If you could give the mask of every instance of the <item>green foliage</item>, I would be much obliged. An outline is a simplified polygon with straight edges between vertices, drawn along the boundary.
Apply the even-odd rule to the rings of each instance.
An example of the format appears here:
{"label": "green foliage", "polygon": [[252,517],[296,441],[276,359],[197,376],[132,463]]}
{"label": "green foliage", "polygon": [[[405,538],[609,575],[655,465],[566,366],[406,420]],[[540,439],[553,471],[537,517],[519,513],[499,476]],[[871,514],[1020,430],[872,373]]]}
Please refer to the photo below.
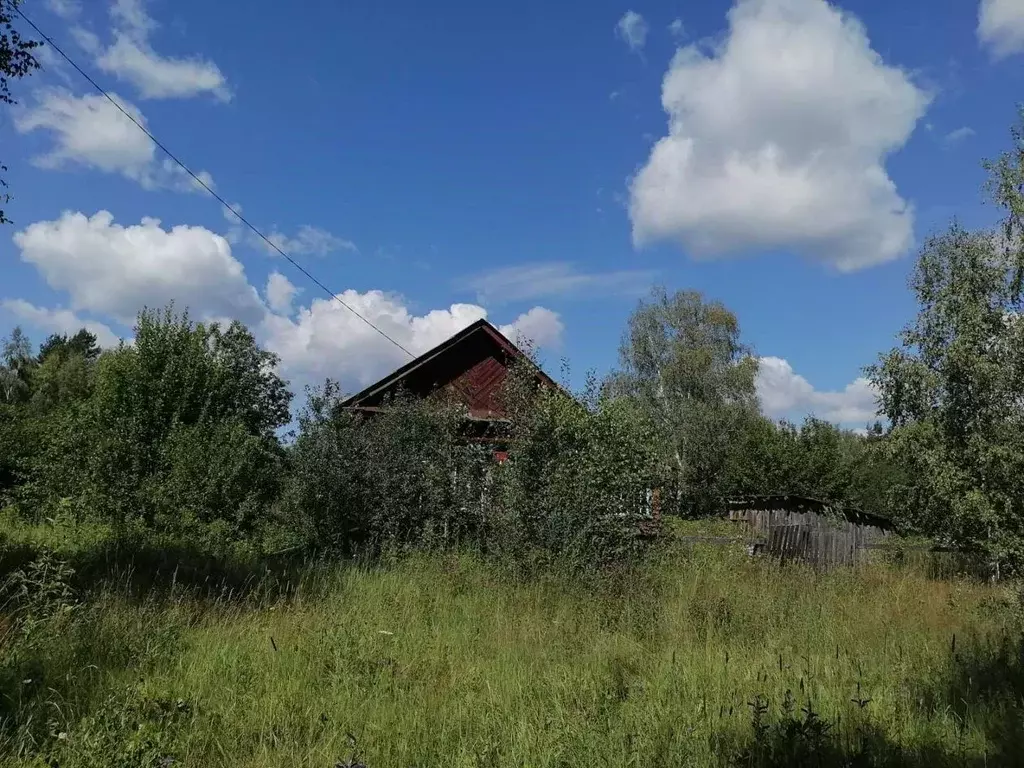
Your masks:
{"label": "green foliage", "polygon": [[889,501],[908,508],[908,515],[922,531],[936,535],[957,546],[986,556],[996,571],[1024,566],[1024,406],[1024,324],[1020,320],[1024,299],[1021,206],[1022,153],[1019,128],[1014,133],[1014,149],[989,166],[991,191],[1007,215],[1000,232],[969,232],[954,224],[947,233],[928,240],[920,253],[911,283],[919,304],[918,317],[901,334],[901,346],[883,355],[868,372],[880,393],[881,408],[893,427],[888,454],[906,470]]}
{"label": "green foliage", "polygon": [[481,485],[490,453],[457,440],[462,411],[449,405],[418,402],[399,396],[383,411],[370,417],[341,410],[339,385],[328,380],[321,389],[309,391],[307,404],[299,419],[299,432],[290,451],[290,474],[284,505],[290,524],[301,531],[306,541],[344,553],[367,548],[376,551],[391,545],[408,545],[429,541],[452,546],[479,529]]}
{"label": "green foliage", "polygon": [[741,548],[675,548],[618,578],[578,578],[555,568],[527,580],[510,575],[504,565],[457,553],[414,555],[387,567],[338,565],[302,572],[293,594],[246,603],[226,596],[216,600],[185,593],[139,600],[112,583],[63,619],[55,614],[31,656],[12,668],[9,654],[0,653],[9,717],[0,724],[0,761],[12,768],[58,762],[60,766],[162,765],[330,766],[354,754],[367,766],[497,765],[778,766],[900,766],[937,768],[1017,764],[1022,731],[1020,627],[1002,605],[1003,587],[927,579],[914,570],[866,569],[825,575],[747,557]]}
{"label": "green foliage", "polygon": [[[95,380],[96,360],[100,353],[94,335],[83,329],[72,337],[53,335],[43,345],[38,355],[32,356],[32,345],[20,328],[16,327],[4,345],[3,363],[0,367],[0,492],[0,498],[22,495],[27,486],[37,482],[44,474],[53,474],[53,466],[45,459],[62,427],[67,427],[76,408],[91,397]],[[57,440],[56,446],[67,447],[70,442]],[[85,439],[86,435],[78,435],[79,440]]]}
{"label": "green foliage", "polygon": [[94,382],[95,364],[101,352],[96,342],[96,336],[84,328],[72,336],[53,334],[44,341],[33,361],[29,385],[31,405],[36,412],[49,412],[73,402],[87,400],[91,394]]}
{"label": "green foliage", "polygon": [[639,520],[649,512],[652,492],[665,486],[666,473],[657,441],[657,428],[634,400],[596,395],[596,386],[592,383],[580,402],[557,390],[543,390],[530,399],[526,408],[512,414],[516,430],[509,451],[509,460],[496,474],[495,496],[506,530],[511,526],[525,543],[555,554],[564,554],[579,562],[599,563],[628,561],[642,544],[637,538]]}
{"label": "green foliage", "polygon": [[[16,103],[10,91],[11,80],[16,80],[28,75],[40,66],[32,51],[43,44],[38,41],[24,39],[15,27],[16,9],[22,0],[0,0],[0,103],[10,105]],[[0,192],[0,204],[5,204],[11,199],[8,194]],[[4,212],[0,207],[0,224],[10,223]],[[0,177],[0,190],[6,189],[7,183]],[[0,163],[0,173],[5,172],[7,168]]]}
{"label": "green foliage", "polygon": [[258,347],[249,331],[237,322],[227,326],[197,324],[169,309],[162,312],[144,311],[140,314],[133,344],[97,355],[93,336],[81,333],[71,338],[51,337],[42,348],[33,374],[24,440],[34,445],[29,481],[20,496],[40,514],[50,514],[52,505],[70,498],[83,515],[92,515],[126,530],[139,526],[194,541],[225,544],[254,534],[266,509],[279,493],[284,455],[274,431],[287,422],[290,397],[284,381],[275,373],[276,357]]}
{"label": "green foliage", "polygon": [[2,353],[2,365],[0,365],[0,402],[7,404],[16,404],[25,400],[29,393],[29,382],[35,362],[31,354],[31,344],[20,327],[15,327],[10,336],[3,340]]}
{"label": "green foliage", "polygon": [[737,440],[758,410],[754,384],[758,361],[740,339],[739,325],[735,315],[718,302],[708,302],[696,291],[680,291],[671,296],[662,288],[655,288],[649,301],[642,301],[630,319],[620,350],[621,370],[611,376],[605,387],[610,396],[624,396],[636,399],[658,430],[661,448],[676,470],[675,484],[683,511],[702,515],[717,510],[727,484],[729,457]]}
{"label": "green foliage", "polygon": [[537,391],[530,371],[516,372],[511,377],[509,401],[520,380],[529,393],[512,407],[512,430],[505,443],[509,461],[497,464],[493,445],[464,440],[464,408],[445,402],[417,402],[400,396],[372,416],[340,410],[337,385],[330,383],[310,395],[290,457],[291,474],[283,508],[292,526],[302,530],[304,540],[341,551],[379,551],[390,547],[471,545],[491,554],[523,555],[531,549],[593,565],[627,557],[636,545],[637,519],[649,503],[646,494],[657,486],[658,459],[651,427],[630,403],[601,400],[586,407],[561,391]]}
{"label": "green foliage", "polygon": [[69,726],[69,730],[58,732],[46,757],[49,765],[69,765],[84,768],[168,768],[178,762],[175,756],[186,747],[188,730],[195,724],[197,716],[195,703],[185,698],[150,697],[137,686],[128,686],[123,690],[112,693],[94,712]]}

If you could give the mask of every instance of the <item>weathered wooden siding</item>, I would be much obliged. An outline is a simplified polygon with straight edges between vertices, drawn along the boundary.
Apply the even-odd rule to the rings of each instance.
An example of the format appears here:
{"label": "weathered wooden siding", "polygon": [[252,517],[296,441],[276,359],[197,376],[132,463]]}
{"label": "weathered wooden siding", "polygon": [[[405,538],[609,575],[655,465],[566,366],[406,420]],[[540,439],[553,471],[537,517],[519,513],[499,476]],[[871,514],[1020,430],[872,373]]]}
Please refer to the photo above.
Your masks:
{"label": "weathered wooden siding", "polygon": [[507,362],[496,355],[486,357],[455,378],[452,382],[445,387],[445,391],[453,394],[468,407],[471,416],[475,418],[489,418],[504,416],[500,395],[508,374]]}
{"label": "weathered wooden siding", "polygon": [[758,508],[730,509],[728,515],[731,520],[746,523],[761,541],[754,546],[754,551],[777,557],[784,561],[800,561],[824,568],[842,565],[850,565],[865,561],[871,550],[877,547],[890,534],[888,529],[851,520],[841,514],[830,514],[826,509],[821,512],[776,508],[759,509]]}

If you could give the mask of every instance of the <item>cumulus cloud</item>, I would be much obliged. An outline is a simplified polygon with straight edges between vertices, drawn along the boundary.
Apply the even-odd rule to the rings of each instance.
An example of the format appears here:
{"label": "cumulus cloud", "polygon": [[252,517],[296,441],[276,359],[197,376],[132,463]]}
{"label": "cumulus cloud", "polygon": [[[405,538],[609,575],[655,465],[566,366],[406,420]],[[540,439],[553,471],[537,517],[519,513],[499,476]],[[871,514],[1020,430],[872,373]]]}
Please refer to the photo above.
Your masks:
{"label": "cumulus cloud", "polygon": [[[262,330],[267,346],[281,357],[283,368],[300,381],[313,381],[329,376],[339,380],[351,392],[369,384],[408,361],[408,355],[339,303],[329,299],[315,299],[306,307],[300,308],[293,319],[276,314],[267,316]],[[422,354],[472,323],[487,316],[485,308],[470,304],[455,304],[446,309],[433,310],[421,315],[414,314],[400,297],[380,291],[358,292],[350,289],[339,296],[343,301],[413,355]],[[557,314],[541,308],[534,308],[500,330],[508,335],[529,336],[538,346],[549,347],[558,343],[562,328]]]}
{"label": "cumulus cloud", "polygon": [[639,13],[629,10],[621,17],[616,26],[617,35],[623,40],[632,51],[638,52],[643,49],[649,29],[646,21]]}
{"label": "cumulus cloud", "polygon": [[989,49],[995,58],[1000,58],[1024,51],[1024,4],[1018,0],[981,0],[977,33],[980,43]]}
{"label": "cumulus cloud", "polygon": [[877,419],[876,392],[868,379],[859,376],[841,391],[820,391],[815,389],[807,379],[796,373],[786,359],[775,357],[761,357],[756,387],[765,414],[776,418],[812,415],[825,420],[843,424],[865,424]]}
{"label": "cumulus cloud", "polygon": [[904,253],[913,242],[913,212],[885,171],[885,158],[905,143],[930,100],[902,70],[886,64],[871,47],[862,23],[822,0],[738,0],[728,15],[729,35],[710,52],[695,44],[678,50],[662,83],[662,104],[669,118],[668,134],[656,143],[647,162],[631,182],[630,213],[635,244],[674,238],[697,257],[758,249],[792,249],[848,270],[893,259]]}
{"label": "cumulus cloud", "polygon": [[[156,147],[149,137],[112,103],[102,95],[77,96],[65,88],[51,88],[37,92],[35,103],[15,114],[15,128],[22,133],[47,131],[53,139],[52,149],[34,159],[35,164],[45,169],[59,169],[75,165],[121,175],[139,183],[145,189],[167,188],[182,191],[202,191],[187,173],[169,159],[158,160]],[[115,94],[110,96],[141,125],[146,127],[146,119],[137,107]],[[208,172],[197,174],[212,186],[213,180]]]}
{"label": "cumulus cloud", "polygon": [[296,286],[291,283],[286,277],[278,272],[272,272],[269,277],[265,291],[267,303],[274,312],[283,315],[290,315],[293,308],[293,301],[299,290]]}
{"label": "cumulus cloud", "polygon": [[608,272],[583,272],[570,262],[549,262],[518,265],[492,270],[459,282],[460,285],[474,291],[481,302],[499,303],[555,296],[584,296],[591,298],[602,296],[639,296],[647,292],[657,273],[649,270],[620,270]]}
{"label": "cumulus cloud", "polygon": [[[80,319],[79,312],[130,326],[142,306],[159,308],[173,302],[199,319],[225,321],[236,318],[247,324],[267,347],[280,355],[283,374],[300,385],[330,376],[352,390],[365,385],[407,361],[408,356],[351,311],[332,299],[317,299],[296,309],[294,305],[300,290],[281,274],[273,271],[266,282],[263,301],[224,237],[199,226],[164,227],[151,217],[129,226],[118,224],[110,213],[103,211],[91,216],[66,211],[58,220],[36,222],[13,237],[23,261],[33,265],[51,288],[66,295],[69,309],[46,310],[13,298],[4,303],[9,310],[43,328],[88,327],[109,344],[114,336],[107,326]],[[470,303],[416,314],[401,297],[379,291],[358,292],[351,289],[340,295],[345,303],[415,356],[424,352],[487,314],[487,309]],[[559,345],[563,327],[558,314],[539,306],[499,328],[514,340],[531,340],[537,347],[552,348]]]}
{"label": "cumulus cloud", "polygon": [[564,329],[564,325],[556,312],[543,307],[537,306],[522,314],[511,324],[500,326],[499,330],[516,345],[537,349],[554,349],[559,347]]}
{"label": "cumulus cloud", "polygon": [[46,308],[38,307],[22,299],[2,299],[0,303],[1,307],[17,317],[26,324],[49,333],[73,334],[84,327],[96,336],[100,348],[112,348],[118,345],[120,338],[105,323],[84,319],[70,310],[58,308]]}
{"label": "cumulus cloud", "polygon": [[100,68],[135,87],[143,99],[187,98],[208,93],[223,101],[232,98],[225,77],[215,63],[198,56],[180,58],[164,56],[155,51],[149,41],[150,35],[159,26],[146,12],[144,0],[115,0],[111,7],[111,15],[114,25],[114,42],[108,47],[98,52],[97,63]]}
{"label": "cumulus cloud", "polygon": [[670,34],[675,38],[682,38],[685,34],[685,28],[682,20],[677,18],[670,23],[668,27]]}
{"label": "cumulus cloud", "polygon": [[[134,179],[140,177],[153,161],[155,149],[151,141],[124,115],[102,95],[75,96],[68,90],[56,88],[37,93],[37,103],[16,116],[15,125],[19,131],[25,133],[41,129],[52,132],[55,144],[51,151],[35,160],[41,167],[54,168],[73,162],[108,172],[119,172]],[[144,126],[145,118],[134,105],[112,94],[116,102]]]}
{"label": "cumulus cloud", "polygon": [[58,220],[34,223],[13,237],[24,261],[35,266],[51,288],[68,293],[72,308],[105,315],[130,325],[142,306],[160,307],[174,301],[201,317],[233,317],[248,323],[260,323],[266,310],[255,289],[248,282],[241,263],[233,257],[230,245],[223,237],[199,226],[178,226],[165,230],[157,219],[145,218],[137,225],[123,226],[115,223],[112,213],[103,210],[90,217],[80,213],[65,212]]}

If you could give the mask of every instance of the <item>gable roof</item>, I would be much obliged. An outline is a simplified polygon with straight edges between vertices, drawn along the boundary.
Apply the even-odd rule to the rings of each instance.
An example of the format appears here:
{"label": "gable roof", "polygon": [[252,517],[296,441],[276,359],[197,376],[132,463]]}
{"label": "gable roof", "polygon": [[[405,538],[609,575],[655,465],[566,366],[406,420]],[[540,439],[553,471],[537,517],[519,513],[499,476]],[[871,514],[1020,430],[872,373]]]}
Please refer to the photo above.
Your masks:
{"label": "gable roof", "polygon": [[[492,324],[484,318],[473,323],[438,345],[342,402],[341,408],[371,407],[379,404],[384,397],[412,378],[425,375],[431,380],[441,369],[458,370],[460,350],[481,346],[486,347],[510,361],[530,360],[525,354]],[[557,389],[562,390],[539,366],[534,365],[535,374],[542,383]],[[429,380],[430,385],[446,384],[457,378],[457,374],[444,382]]]}

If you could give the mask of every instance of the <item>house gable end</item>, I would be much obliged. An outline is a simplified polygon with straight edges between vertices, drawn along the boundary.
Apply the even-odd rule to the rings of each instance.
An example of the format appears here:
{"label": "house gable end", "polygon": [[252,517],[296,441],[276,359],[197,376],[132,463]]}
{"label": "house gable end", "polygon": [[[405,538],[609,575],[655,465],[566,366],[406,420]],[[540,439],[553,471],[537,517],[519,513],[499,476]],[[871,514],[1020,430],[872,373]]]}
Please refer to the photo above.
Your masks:
{"label": "house gable end", "polygon": [[[341,408],[371,411],[384,405],[389,397],[403,391],[414,397],[425,398],[441,393],[450,394],[467,406],[472,417],[483,419],[501,418],[500,393],[513,361],[526,358],[522,352],[486,320],[480,320],[376,383],[344,401]],[[538,368],[537,374],[544,384],[558,386]]]}

